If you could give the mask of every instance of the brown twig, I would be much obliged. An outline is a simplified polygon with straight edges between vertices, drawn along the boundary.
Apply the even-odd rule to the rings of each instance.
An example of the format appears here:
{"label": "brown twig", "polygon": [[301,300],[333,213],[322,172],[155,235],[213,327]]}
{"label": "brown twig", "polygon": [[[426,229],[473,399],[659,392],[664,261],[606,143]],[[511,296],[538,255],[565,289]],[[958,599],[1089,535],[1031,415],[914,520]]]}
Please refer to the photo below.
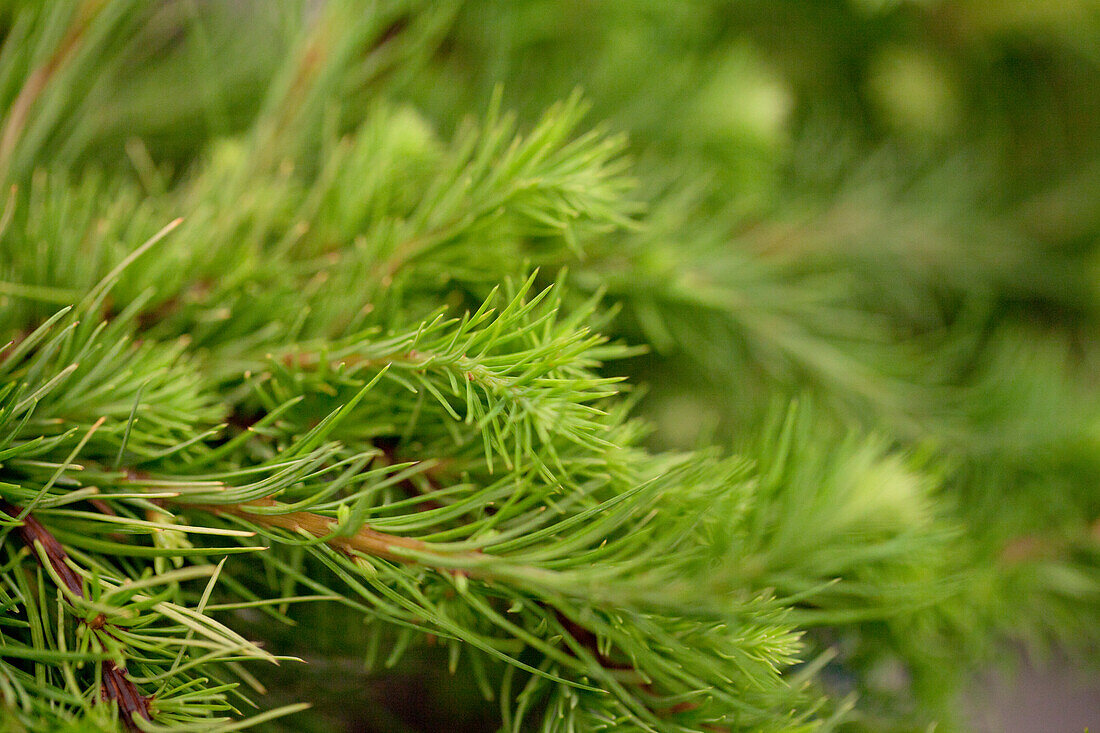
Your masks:
{"label": "brown twig", "polygon": [[[79,597],[84,598],[82,579],[66,561],[68,556],[62,544],[44,525],[28,513],[15,530],[36,559],[42,562],[42,557],[36,549],[36,544],[42,548],[45,559],[70,592]],[[101,694],[104,700],[115,700],[124,723],[131,732],[140,730],[134,722],[135,714],[151,721],[150,702],[153,696],[145,696],[127,676],[125,668],[109,660],[103,663]],[[0,499],[0,510],[14,519],[24,513],[21,507]],[[107,624],[107,619],[103,614],[99,614],[90,621],[81,620],[92,630],[103,631]]]}
{"label": "brown twig", "polygon": [[[198,509],[216,514],[231,514],[265,526],[283,529],[293,532],[305,532],[317,538],[327,537],[327,544],[348,554],[357,553],[407,563],[416,563],[415,559],[400,550],[412,550],[417,552],[434,554],[429,544],[418,539],[379,532],[365,525],[354,534],[349,536],[333,535],[336,523],[333,518],[305,511],[274,514],[251,511],[255,509],[276,506],[274,499],[266,498],[242,504],[218,505],[193,505]],[[473,559],[481,556],[479,552],[449,553],[445,557]]]}
{"label": "brown twig", "polygon": [[140,730],[134,722],[134,714],[139,715],[147,720],[151,720],[150,704],[151,696],[143,696],[131,680],[125,674],[125,669],[108,660],[103,664],[102,685],[102,696],[104,700],[110,699],[116,701],[124,722],[131,730],[136,731]]}

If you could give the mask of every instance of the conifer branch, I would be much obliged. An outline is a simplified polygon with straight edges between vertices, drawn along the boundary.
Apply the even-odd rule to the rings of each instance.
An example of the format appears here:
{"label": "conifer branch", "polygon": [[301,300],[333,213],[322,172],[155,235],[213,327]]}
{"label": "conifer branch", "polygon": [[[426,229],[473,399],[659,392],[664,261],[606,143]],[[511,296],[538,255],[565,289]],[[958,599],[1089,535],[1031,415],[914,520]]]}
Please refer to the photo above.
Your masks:
{"label": "conifer branch", "polygon": [[[23,542],[32,554],[52,570],[52,575],[59,579],[72,596],[84,599],[84,583],[69,564],[68,555],[60,542],[36,519],[18,506],[0,499],[0,511],[13,518],[21,518],[17,531]],[[150,705],[151,697],[144,695],[126,675],[126,668],[107,658],[102,664],[101,687],[103,699],[114,701],[128,730],[135,731],[141,730],[135,722],[135,716],[151,721]],[[90,619],[80,619],[92,631],[110,635],[110,627],[103,612]]]}
{"label": "conifer branch", "polygon": [[[794,72],[809,58],[775,44],[758,9],[649,3],[643,13],[615,4],[432,2],[149,3],[138,0],[15,0],[0,11],[0,173],[8,197],[0,223],[0,731],[237,731],[305,710],[305,703],[268,709],[270,699],[326,696],[299,685],[318,673],[279,661],[357,656],[370,671],[442,661],[451,673],[422,681],[417,701],[446,715],[500,700],[493,725],[509,732],[908,730],[953,726],[949,695],[1006,640],[1039,639],[1082,651],[1100,644],[1097,415],[1094,260],[1097,155],[1069,138],[1100,132],[1072,103],[1045,104],[1040,129],[1058,131],[1056,156],[1019,121],[1039,119],[1022,100],[1084,98],[1098,84],[1081,28],[1067,41],[1050,25],[1040,54],[1060,83],[1017,94],[1052,73],[1012,47],[1012,85],[996,69],[996,19],[967,18],[946,48],[936,34],[912,35],[943,8],[839,2],[783,13],[817,32],[811,76]],[[352,711],[357,693],[289,725],[329,728]],[[858,105],[839,91],[859,76]],[[920,131],[908,146],[898,121]],[[481,697],[461,702],[467,679]]]}

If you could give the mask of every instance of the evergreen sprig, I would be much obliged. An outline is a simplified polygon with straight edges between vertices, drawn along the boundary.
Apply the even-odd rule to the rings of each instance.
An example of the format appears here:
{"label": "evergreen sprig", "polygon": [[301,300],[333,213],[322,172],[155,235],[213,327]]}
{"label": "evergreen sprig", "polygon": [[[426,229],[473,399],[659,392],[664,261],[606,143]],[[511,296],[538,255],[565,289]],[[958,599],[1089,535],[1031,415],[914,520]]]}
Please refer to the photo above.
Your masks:
{"label": "evergreen sprig", "polygon": [[[0,7],[0,182],[9,193],[0,216],[0,731],[228,730],[328,725],[325,715],[290,697],[270,668],[308,679],[302,659],[323,669],[325,634],[363,670],[394,670],[429,658],[469,681],[508,731],[906,730],[938,720],[949,726],[956,682],[1008,638],[1048,637],[1082,651],[1098,642],[1096,406],[1090,321],[1041,330],[1012,310],[1031,298],[1065,310],[1092,302],[1080,281],[1067,296],[1055,285],[1080,267],[1063,251],[1037,282],[1021,282],[1042,244],[1001,216],[983,221],[972,206],[982,191],[945,186],[958,155],[917,172],[817,155],[811,119],[784,173],[765,165],[785,148],[766,117],[723,117],[726,87],[765,102],[775,83],[706,2],[692,19],[669,3],[600,7],[572,41],[517,4],[329,1],[260,5],[213,4],[76,1]],[[614,124],[585,131],[586,104],[561,75],[532,79],[520,57],[546,41],[548,70],[584,62],[595,109]],[[622,86],[629,71],[657,79],[651,110]],[[958,261],[952,249],[977,231],[976,261],[1000,263],[995,271]],[[506,42],[477,53],[491,5]],[[446,708],[443,682],[423,697]],[[527,84],[539,111],[512,97]]]}

